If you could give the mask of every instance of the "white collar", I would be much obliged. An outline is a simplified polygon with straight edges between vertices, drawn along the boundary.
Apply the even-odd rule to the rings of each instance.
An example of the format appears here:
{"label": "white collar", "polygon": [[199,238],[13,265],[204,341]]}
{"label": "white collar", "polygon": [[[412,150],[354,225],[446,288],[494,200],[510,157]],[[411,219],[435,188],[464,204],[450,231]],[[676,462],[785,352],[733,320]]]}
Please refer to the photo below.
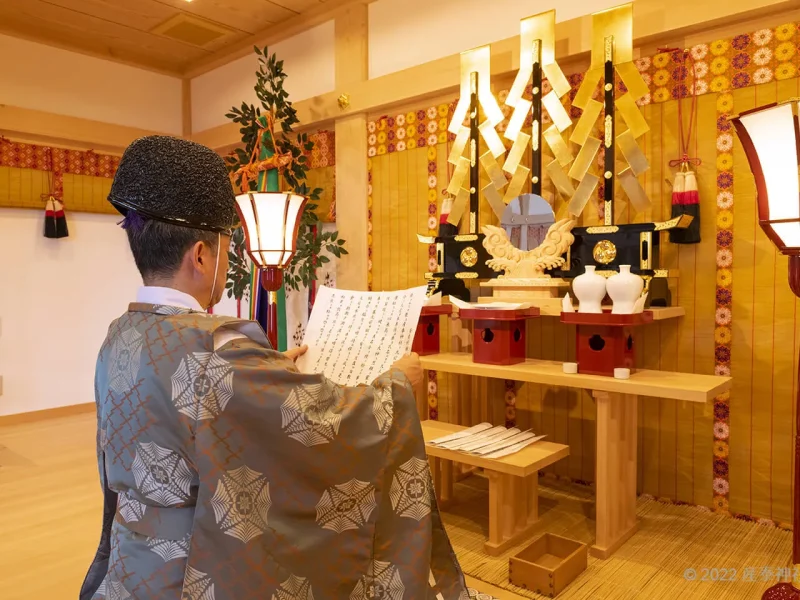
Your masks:
{"label": "white collar", "polygon": [[190,295],[173,288],[150,286],[144,286],[139,288],[137,295],[137,302],[140,303],[184,308],[204,312],[204,310],[196,299]]}

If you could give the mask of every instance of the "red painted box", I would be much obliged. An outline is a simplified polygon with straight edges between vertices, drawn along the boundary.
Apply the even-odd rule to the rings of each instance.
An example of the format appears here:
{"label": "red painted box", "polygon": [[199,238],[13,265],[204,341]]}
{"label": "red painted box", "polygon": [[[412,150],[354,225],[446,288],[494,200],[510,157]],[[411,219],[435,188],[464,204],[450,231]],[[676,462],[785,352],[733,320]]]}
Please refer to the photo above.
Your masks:
{"label": "red painted box", "polygon": [[460,310],[459,315],[462,320],[474,320],[473,337],[473,361],[477,363],[499,365],[509,365],[524,362],[526,355],[526,320],[540,316],[540,310],[534,307],[515,310],[473,308]]}
{"label": "red painted box", "polygon": [[601,314],[573,313],[561,313],[561,322],[576,325],[576,357],[579,373],[614,377],[615,368],[629,368],[631,373],[635,372],[635,328],[653,322],[653,315],[651,311],[635,314],[613,314],[609,311]]}
{"label": "red painted box", "polygon": [[412,345],[412,351],[422,356],[440,353],[440,315],[452,313],[452,305],[440,305],[438,306],[426,306],[422,308],[421,316],[416,329],[414,339]]}

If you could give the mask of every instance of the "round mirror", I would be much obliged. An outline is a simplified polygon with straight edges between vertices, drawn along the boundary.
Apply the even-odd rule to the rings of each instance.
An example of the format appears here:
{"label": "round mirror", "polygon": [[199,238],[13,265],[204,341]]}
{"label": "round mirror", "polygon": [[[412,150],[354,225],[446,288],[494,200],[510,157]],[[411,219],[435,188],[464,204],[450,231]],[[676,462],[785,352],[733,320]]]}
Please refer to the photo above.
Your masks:
{"label": "round mirror", "polygon": [[555,216],[549,203],[543,197],[533,194],[524,194],[512,200],[507,206],[501,220],[501,225],[505,230],[510,241],[515,247],[523,251],[533,250],[543,242],[550,226],[555,223]]}

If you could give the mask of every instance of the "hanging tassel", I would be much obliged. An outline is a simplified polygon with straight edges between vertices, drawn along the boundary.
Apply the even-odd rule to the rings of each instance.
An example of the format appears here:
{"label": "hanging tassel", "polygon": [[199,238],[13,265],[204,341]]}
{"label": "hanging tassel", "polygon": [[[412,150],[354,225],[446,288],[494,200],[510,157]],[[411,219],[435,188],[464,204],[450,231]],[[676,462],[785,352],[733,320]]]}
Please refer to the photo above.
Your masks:
{"label": "hanging tassel", "polygon": [[684,208],[684,213],[693,216],[693,220],[686,229],[679,230],[682,235],[683,241],[680,243],[691,244],[695,244],[701,242],[700,231],[700,219],[699,194],[695,171],[687,171],[686,176],[686,186]]}
{"label": "hanging tassel", "polygon": [[[672,204],[671,217],[674,218],[681,216],[684,210],[685,182],[685,174],[683,171],[679,171],[675,174],[672,186]],[[669,231],[670,243],[682,243],[679,241],[679,236],[676,236],[677,230],[674,229]]]}
{"label": "hanging tassel", "polygon": [[[697,80],[696,73],[696,63],[687,50],[683,50],[682,55],[684,68],[688,58],[691,62],[692,86],[688,89],[692,96],[688,118],[688,127],[684,129],[684,99],[682,95],[678,99],[678,125],[680,158],[669,162],[669,167],[680,168],[675,177],[675,183],[673,187],[673,193],[672,214],[673,218],[686,214],[693,216],[693,220],[687,228],[670,230],[670,242],[677,244],[695,244],[701,242],[700,231],[699,198],[696,175],[690,167],[696,167],[703,163],[700,159],[689,155],[693,134],[696,140],[695,124],[697,120],[697,91],[694,86]],[[679,52],[679,49],[669,48],[658,50],[664,52]]]}
{"label": "hanging tassel", "polygon": [[47,238],[56,239],[68,237],[68,229],[63,204],[53,196],[50,196],[46,202],[44,236]]}
{"label": "hanging tassel", "polygon": [[676,173],[673,185],[672,206],[672,218],[678,217],[685,214],[693,216],[693,220],[687,228],[670,230],[670,242],[678,244],[692,244],[700,242],[700,230],[699,197],[695,172],[688,170]]}

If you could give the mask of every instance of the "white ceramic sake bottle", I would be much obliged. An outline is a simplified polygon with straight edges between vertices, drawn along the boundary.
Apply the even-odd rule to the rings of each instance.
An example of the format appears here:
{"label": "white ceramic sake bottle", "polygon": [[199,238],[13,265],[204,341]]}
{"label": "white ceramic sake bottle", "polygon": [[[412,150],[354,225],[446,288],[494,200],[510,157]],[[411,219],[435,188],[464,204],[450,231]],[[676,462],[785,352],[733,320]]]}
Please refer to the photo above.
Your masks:
{"label": "white ceramic sake bottle", "polygon": [[641,297],[644,284],[643,279],[638,275],[631,273],[631,265],[620,265],[618,274],[611,276],[608,280],[606,285],[608,294],[613,301],[612,314],[633,314],[637,300]]}
{"label": "white ceramic sake bottle", "polygon": [[600,314],[603,312],[601,304],[606,294],[606,279],[602,276],[596,273],[595,266],[585,266],[585,273],[575,278],[573,282],[573,290],[575,295],[579,302],[578,313],[584,313]]}

